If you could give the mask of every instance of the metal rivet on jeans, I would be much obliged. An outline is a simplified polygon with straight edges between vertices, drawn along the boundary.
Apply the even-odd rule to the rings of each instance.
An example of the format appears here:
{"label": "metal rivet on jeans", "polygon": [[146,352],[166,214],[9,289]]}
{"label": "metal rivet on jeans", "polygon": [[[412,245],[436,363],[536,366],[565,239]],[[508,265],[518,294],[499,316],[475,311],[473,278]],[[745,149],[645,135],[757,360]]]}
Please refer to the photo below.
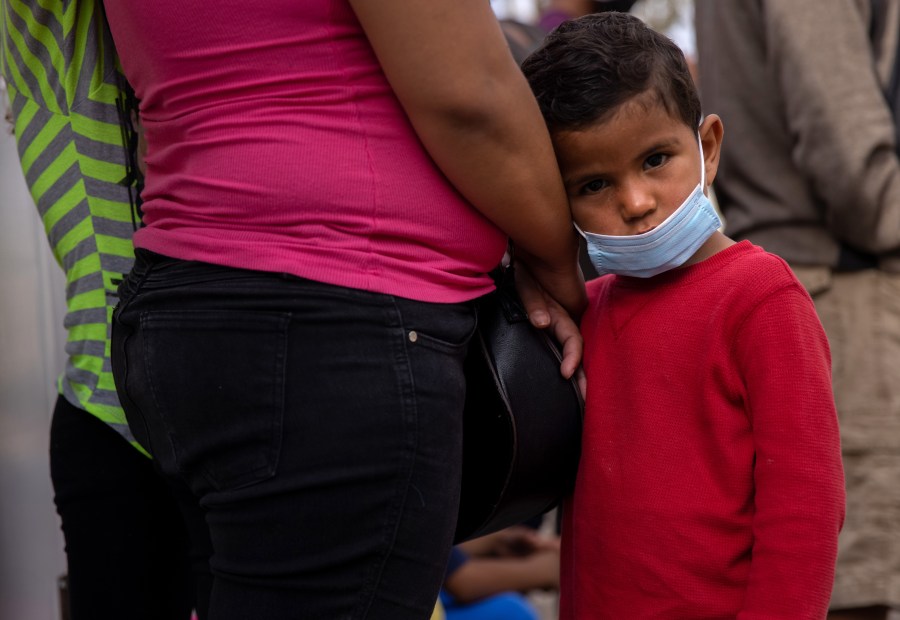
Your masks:
{"label": "metal rivet on jeans", "polygon": [[417,333],[414,331],[410,331],[408,335],[410,342],[416,342],[418,337]]}

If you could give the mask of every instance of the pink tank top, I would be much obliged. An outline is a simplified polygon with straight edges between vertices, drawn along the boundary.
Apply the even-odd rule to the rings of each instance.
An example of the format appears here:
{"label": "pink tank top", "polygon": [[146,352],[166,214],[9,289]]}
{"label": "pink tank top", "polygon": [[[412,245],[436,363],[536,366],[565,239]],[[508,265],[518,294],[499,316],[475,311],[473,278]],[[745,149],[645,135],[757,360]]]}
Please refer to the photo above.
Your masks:
{"label": "pink tank top", "polygon": [[426,153],[393,93],[347,0],[269,0],[261,4],[238,0],[119,0],[105,4],[122,66],[139,99],[148,147],[144,210],[146,226],[135,235],[135,246],[177,258],[257,270],[288,273],[323,282],[433,302],[456,302],[472,299],[493,289],[486,273],[498,263],[505,247],[505,236],[456,191]]}

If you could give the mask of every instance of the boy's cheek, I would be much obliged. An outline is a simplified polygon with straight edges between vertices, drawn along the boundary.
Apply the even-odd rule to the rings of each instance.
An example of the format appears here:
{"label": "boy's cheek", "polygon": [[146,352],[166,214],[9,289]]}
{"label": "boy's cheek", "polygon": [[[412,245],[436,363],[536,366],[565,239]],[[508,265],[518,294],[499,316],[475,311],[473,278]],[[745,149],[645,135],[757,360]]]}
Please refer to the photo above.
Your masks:
{"label": "boy's cheek", "polygon": [[583,231],[600,232],[597,228],[600,224],[598,221],[597,214],[585,207],[582,200],[570,197],[569,200],[570,211],[573,222],[579,226]]}

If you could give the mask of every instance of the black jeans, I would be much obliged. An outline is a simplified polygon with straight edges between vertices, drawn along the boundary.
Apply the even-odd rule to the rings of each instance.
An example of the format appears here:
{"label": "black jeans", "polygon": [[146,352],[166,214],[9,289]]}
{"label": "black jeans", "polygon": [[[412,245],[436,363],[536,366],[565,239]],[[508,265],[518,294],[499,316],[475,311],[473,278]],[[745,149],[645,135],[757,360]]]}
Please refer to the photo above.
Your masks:
{"label": "black jeans", "polygon": [[152,452],[165,476],[185,480],[206,511],[206,524],[212,542],[210,620],[362,619],[419,620],[430,616],[445,570],[457,514],[461,464],[461,422],[464,399],[463,359],[476,322],[471,304],[428,304],[281,275],[174,260],[139,250],[134,269],[122,286],[113,329],[113,371],[134,436]]}
{"label": "black jeans", "polygon": [[154,469],[152,461],[129,444],[115,431],[91,414],[74,406],[60,396],[53,414],[50,435],[50,464],[56,504],[65,539],[71,616],[73,620],[189,620],[194,598],[193,585],[190,578],[188,535],[173,493]]}

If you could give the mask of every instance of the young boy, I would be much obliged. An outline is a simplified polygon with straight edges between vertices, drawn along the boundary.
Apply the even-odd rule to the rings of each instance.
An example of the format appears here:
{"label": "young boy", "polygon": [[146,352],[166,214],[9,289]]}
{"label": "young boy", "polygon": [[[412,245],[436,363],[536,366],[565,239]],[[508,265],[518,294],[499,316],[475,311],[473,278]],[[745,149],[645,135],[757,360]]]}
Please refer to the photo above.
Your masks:
{"label": "young boy", "polygon": [[831,390],[829,347],[810,298],[782,260],[747,242],[735,243],[718,231],[720,221],[705,194],[716,173],[724,125],[715,114],[701,120],[700,104],[683,55],[673,43],[630,15],[609,13],[588,16],[561,25],[523,65],[551,132],[576,226],[586,238],[592,263],[603,276],[589,284],[590,305],[583,318],[587,399],[582,460],[574,494],[564,514],[560,619],[822,619],[826,615],[844,506],[843,479],[836,414]]}

